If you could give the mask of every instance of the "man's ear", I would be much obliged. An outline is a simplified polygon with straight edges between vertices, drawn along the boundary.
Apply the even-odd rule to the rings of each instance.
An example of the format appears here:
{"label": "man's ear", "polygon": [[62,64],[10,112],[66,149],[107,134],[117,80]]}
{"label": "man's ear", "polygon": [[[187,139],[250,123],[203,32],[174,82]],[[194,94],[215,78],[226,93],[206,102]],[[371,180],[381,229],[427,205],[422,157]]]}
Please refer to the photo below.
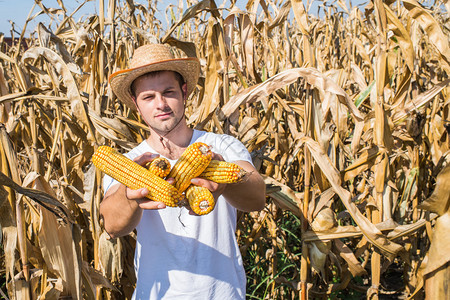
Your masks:
{"label": "man's ear", "polygon": [[184,83],[182,86],[182,90],[184,98],[185,101],[187,98],[187,83]]}

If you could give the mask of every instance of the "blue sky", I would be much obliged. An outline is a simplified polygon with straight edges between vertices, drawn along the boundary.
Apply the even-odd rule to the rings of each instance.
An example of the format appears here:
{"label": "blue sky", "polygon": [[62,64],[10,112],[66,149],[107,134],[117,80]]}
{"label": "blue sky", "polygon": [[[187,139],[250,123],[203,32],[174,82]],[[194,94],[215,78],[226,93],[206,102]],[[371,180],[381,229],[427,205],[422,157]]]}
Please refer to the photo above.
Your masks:
{"label": "blue sky", "polygon": [[[32,8],[35,0],[0,0],[0,32],[3,32],[8,38],[10,35],[11,25],[9,20],[14,21],[16,30],[21,32],[25,24],[26,19]],[[77,20],[82,16],[99,12],[99,0],[95,0],[85,3],[82,9],[74,15],[74,19]],[[26,31],[28,34],[35,29],[38,23],[41,22],[48,26],[51,22],[47,15],[40,15],[30,21]],[[72,13],[85,0],[61,0],[69,13]],[[160,20],[165,25],[165,19],[163,16],[165,10],[165,6],[170,3],[178,3],[178,0],[159,0],[158,7],[162,14]],[[58,4],[57,0],[42,0],[43,5],[49,8],[61,8]],[[323,1],[314,1],[311,9],[311,13],[317,13],[317,5]],[[237,0],[237,5],[243,10],[248,0]],[[32,13],[32,16],[41,11],[40,7],[36,5]],[[353,5],[363,3],[369,1],[357,0],[352,0]],[[136,3],[140,3],[147,4],[148,0],[135,0]],[[222,2],[222,0],[216,0],[216,4],[219,6]],[[61,17],[57,22],[58,25],[63,17]],[[109,1],[105,0],[105,4]],[[336,1],[328,1],[332,3]],[[307,4],[306,0],[303,2]],[[15,36],[18,36],[16,32]]]}
{"label": "blue sky", "polygon": [[[5,36],[10,36],[11,25],[9,19],[15,23],[15,29],[20,32],[23,28],[28,15],[33,7],[34,0],[0,0],[0,32],[4,32]],[[85,7],[80,12],[75,15],[75,20],[86,14],[98,11],[98,1],[92,1],[85,4]],[[40,15],[33,19],[27,27],[27,32],[34,30],[39,22],[49,25],[51,20],[45,15]],[[78,0],[63,0],[64,5],[69,13],[73,12],[84,1]],[[43,5],[48,8],[60,8],[56,0],[42,0]],[[32,13],[32,16],[41,11],[40,7],[36,5]]]}

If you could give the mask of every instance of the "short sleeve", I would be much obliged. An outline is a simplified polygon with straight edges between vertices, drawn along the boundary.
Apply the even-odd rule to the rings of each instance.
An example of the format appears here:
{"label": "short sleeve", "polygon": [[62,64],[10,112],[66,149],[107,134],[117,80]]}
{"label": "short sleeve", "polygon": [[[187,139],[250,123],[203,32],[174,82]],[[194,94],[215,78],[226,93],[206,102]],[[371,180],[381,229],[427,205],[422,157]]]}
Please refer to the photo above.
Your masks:
{"label": "short sleeve", "polygon": [[239,140],[232,136],[224,134],[206,133],[199,138],[199,140],[207,144],[212,146],[212,151],[219,154],[223,157],[225,161],[231,162],[240,160],[249,162],[253,165],[251,156],[246,147]]}
{"label": "short sleeve", "polygon": [[222,155],[226,161],[230,161],[231,162],[240,160],[245,161],[247,161],[253,164],[252,161],[251,156],[246,147],[239,140],[234,137],[226,135],[224,135],[221,143],[223,144],[224,152]]}
{"label": "short sleeve", "polygon": [[106,193],[109,188],[115,184],[118,184],[119,182],[108,175],[105,174],[104,178],[103,179],[103,183],[104,193]]}

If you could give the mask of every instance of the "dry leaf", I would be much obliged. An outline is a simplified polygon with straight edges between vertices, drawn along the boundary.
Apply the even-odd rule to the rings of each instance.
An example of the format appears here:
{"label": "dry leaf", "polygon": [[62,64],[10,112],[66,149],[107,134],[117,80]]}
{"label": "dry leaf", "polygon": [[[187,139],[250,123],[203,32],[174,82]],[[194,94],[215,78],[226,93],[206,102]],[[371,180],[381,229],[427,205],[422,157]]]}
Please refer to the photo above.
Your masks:
{"label": "dry leaf", "polygon": [[449,164],[441,170],[437,176],[435,188],[431,196],[419,205],[418,208],[437,213],[437,214],[441,216],[448,212],[450,203],[450,164]]}

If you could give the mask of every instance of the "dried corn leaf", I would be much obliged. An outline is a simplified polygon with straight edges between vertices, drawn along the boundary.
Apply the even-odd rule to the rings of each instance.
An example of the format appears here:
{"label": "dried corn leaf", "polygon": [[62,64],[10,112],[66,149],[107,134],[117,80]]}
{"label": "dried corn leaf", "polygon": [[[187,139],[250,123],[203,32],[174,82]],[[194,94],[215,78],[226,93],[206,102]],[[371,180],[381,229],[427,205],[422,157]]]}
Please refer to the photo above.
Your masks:
{"label": "dried corn leaf", "polygon": [[418,208],[437,213],[437,214],[441,216],[445,214],[449,210],[450,202],[450,164],[449,164],[441,170],[437,177],[435,188],[431,196],[422,203],[420,204]]}
{"label": "dried corn leaf", "polygon": [[91,281],[92,285],[94,285],[98,287],[102,287],[115,291],[119,291],[108,279],[103,276],[101,272],[93,268],[85,262],[83,262],[83,273],[86,274],[86,278],[87,278]]}
{"label": "dried corn leaf", "polygon": [[428,254],[428,261],[424,270],[424,275],[428,274],[435,271],[445,265],[450,261],[450,242],[447,236],[450,229],[450,212],[449,208],[450,200],[450,164],[445,167],[442,170],[438,175],[435,189],[432,195],[423,203],[419,206],[423,209],[438,213],[439,215],[434,226],[432,240]]}
{"label": "dried corn leaf", "polygon": [[351,249],[340,240],[335,238],[334,243],[334,244],[337,249],[337,251],[342,258],[347,262],[349,269],[353,277],[360,276],[367,274],[367,271],[363,268],[361,264],[355,256]]}
{"label": "dried corn leaf", "polygon": [[224,117],[229,117],[241,105],[245,103],[249,104],[258,101],[265,101],[266,98],[275,91],[292,83],[300,77],[302,77],[310,84],[324,92],[329,92],[338,95],[344,104],[349,108],[351,112],[358,120],[362,120],[362,114],[358,111],[353,103],[348,96],[338,85],[315,69],[311,68],[294,68],[296,69],[287,70],[279,73],[262,83],[251,87],[237,94],[231,98],[229,102],[224,105],[221,110]]}
{"label": "dried corn leaf", "polygon": [[435,84],[434,83],[432,88],[414,98],[407,102],[403,109],[395,112],[392,117],[392,121],[396,124],[406,117],[410,113],[415,110],[422,107],[427,103],[431,101],[437,95],[446,87],[450,84],[450,79],[446,80]]}
{"label": "dried corn leaf", "polygon": [[377,146],[368,150],[364,150],[356,160],[349,166],[343,171],[341,173],[344,181],[346,181],[356,177],[356,176],[369,169],[374,165],[376,160],[378,156],[382,154]]}
{"label": "dried corn leaf", "polygon": [[4,258],[5,268],[6,281],[8,281],[14,277],[14,265],[16,261],[15,250],[17,246],[17,242],[18,234],[16,225],[15,221],[13,217],[13,212],[10,205],[8,200],[9,194],[4,188],[5,187],[0,186],[0,223],[1,237],[0,241],[5,254]]}
{"label": "dried corn leaf", "polygon": [[244,72],[248,74],[251,78],[257,82],[260,82],[259,76],[255,70],[255,62],[258,59],[255,51],[253,22],[252,21],[248,14],[244,14],[239,16],[241,28],[240,33],[241,35],[240,40],[242,44],[241,48],[243,52],[243,65],[245,69]]}
{"label": "dried corn leaf", "polygon": [[175,29],[182,24],[188,20],[195,17],[195,16],[203,11],[211,11],[211,12],[213,16],[217,16],[217,12],[216,10],[217,8],[215,2],[212,0],[203,0],[193,5],[186,10],[183,14],[182,18],[174,24],[171,27],[167,32],[166,35],[160,40],[164,43],[170,36]]}
{"label": "dried corn leaf", "polygon": [[448,38],[441,29],[440,25],[432,15],[415,0],[404,0],[403,3],[405,7],[409,12],[409,16],[418,22],[421,26],[426,32],[430,40],[432,45],[438,50],[447,66],[447,70],[450,63],[450,49],[448,41]]}
{"label": "dried corn leaf", "polygon": [[107,233],[103,231],[100,236],[98,245],[99,249],[98,251],[101,265],[101,269],[103,273],[106,278],[111,278],[112,282],[119,282],[123,271],[122,266],[123,262],[122,253],[122,244],[120,239],[110,239]]}
{"label": "dried corn leaf", "polygon": [[299,27],[299,28],[304,35],[309,35],[310,28],[309,30],[308,16],[305,10],[302,0],[291,0],[292,7],[294,12],[295,19]]}
{"label": "dried corn leaf", "polygon": [[355,222],[369,241],[377,247],[391,260],[402,251],[405,249],[403,247],[390,241],[358,210],[355,204],[351,202],[350,193],[341,187],[340,177],[338,172],[318,144],[310,138],[305,137],[301,139],[308,147],[315,161],[319,166],[325,175],[335,191],[350,214]]}
{"label": "dried corn leaf", "polygon": [[433,230],[432,240],[428,254],[428,261],[425,268],[424,275],[431,273],[444,266],[450,261],[450,241],[448,238],[448,233],[450,229],[450,211],[447,211],[446,213],[436,219],[436,223]]}
{"label": "dried corn leaf", "polygon": [[45,192],[39,190],[21,187],[0,171],[0,185],[9,187],[15,191],[26,196],[30,198],[41,205],[46,208],[54,214],[64,222],[73,221],[64,205],[59,202],[56,198],[50,195]]}
{"label": "dried corn leaf", "polygon": [[82,74],[81,68],[75,63],[73,58],[71,54],[70,54],[62,40],[54,34],[40,22],[37,27],[37,31],[39,40],[42,48],[49,48],[50,44],[50,40],[56,44],[56,49],[59,53],[61,57],[67,65],[71,72],[80,75]]}
{"label": "dried corn leaf", "polygon": [[67,88],[67,96],[69,99],[71,104],[71,108],[73,115],[89,128],[91,127],[88,118],[87,112],[82,99],[81,98],[80,93],[78,89],[77,84],[68,67],[62,58],[56,53],[52,50],[48,48],[40,47],[35,47],[27,50],[22,57],[22,61],[27,61],[25,60],[32,59],[36,60],[42,56],[53,65],[57,72],[61,74],[63,78],[64,83]]}
{"label": "dried corn leaf", "polygon": [[[79,247],[80,235],[78,226],[71,223],[63,223],[59,222],[57,217],[47,209],[41,209],[39,223],[40,227],[37,232],[42,255],[50,272],[57,275],[62,280],[63,288],[62,295],[69,295],[76,299],[82,299],[81,282],[81,260]],[[53,194],[53,191],[45,180],[40,176],[34,176],[34,187],[41,192]]]}
{"label": "dried corn leaf", "polygon": [[408,32],[399,19],[395,15],[393,11],[384,3],[384,7],[388,21],[388,29],[392,31],[401,49],[404,54],[404,60],[410,71],[414,71],[414,59],[415,55],[414,50],[410,36]]}
{"label": "dried corn leaf", "polygon": [[311,266],[315,272],[320,274],[323,279],[325,280],[326,271],[325,270],[325,265],[327,256],[331,249],[331,242],[319,242],[321,241],[317,242],[308,243],[308,253],[311,265]]}
{"label": "dried corn leaf", "polygon": [[300,217],[301,215],[301,201],[300,196],[288,187],[267,176],[263,176],[264,180],[266,184],[271,184],[281,188],[281,189],[269,193],[268,196],[275,200],[277,204],[282,208],[290,211],[296,215]]}
{"label": "dried corn leaf", "polygon": [[64,289],[63,283],[61,278],[58,278],[55,283],[49,282],[49,284],[45,286],[45,288],[41,294],[40,295],[41,299],[49,299],[47,300],[55,299],[59,299]]}
{"label": "dried corn leaf", "polygon": [[220,86],[221,80],[220,75],[223,74],[222,62],[222,55],[219,50],[221,44],[223,39],[221,35],[220,30],[217,24],[216,25],[211,19],[208,25],[209,29],[209,33],[206,40],[207,61],[206,65],[205,84],[205,89],[204,96],[201,107],[189,118],[189,123],[195,122],[200,123],[208,119],[213,111],[219,106],[220,100],[220,93],[221,91]]}

